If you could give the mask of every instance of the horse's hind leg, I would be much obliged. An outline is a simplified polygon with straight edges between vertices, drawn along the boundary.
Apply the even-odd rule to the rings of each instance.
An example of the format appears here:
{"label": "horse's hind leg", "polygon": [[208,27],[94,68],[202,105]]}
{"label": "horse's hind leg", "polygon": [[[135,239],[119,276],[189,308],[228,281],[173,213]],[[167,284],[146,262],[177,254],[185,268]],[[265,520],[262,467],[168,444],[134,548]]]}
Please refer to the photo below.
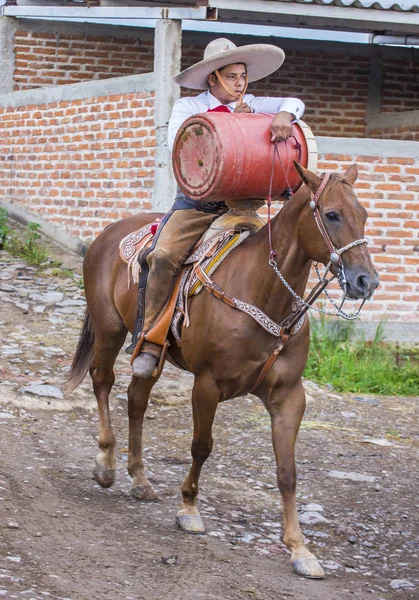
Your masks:
{"label": "horse's hind leg", "polygon": [[205,528],[197,508],[198,484],[202,466],[211,453],[213,444],[212,427],[214,418],[219,401],[220,394],[212,376],[199,376],[195,380],[192,397],[194,428],[194,433],[191,450],[193,460],[191,468],[182,487],[182,507],[177,514],[176,523],[183,530],[189,533],[205,533]]}
{"label": "horse's hind leg", "polygon": [[142,379],[134,376],[131,381],[128,391],[129,438],[128,467],[128,471],[133,480],[130,492],[135,498],[145,501],[156,501],[159,499],[153,488],[145,475],[142,453],[142,431],[144,416],[147,407],[151,389],[156,382],[155,378]]}
{"label": "horse's hind leg", "polygon": [[298,519],[296,504],[296,476],[294,448],[298,432],[305,408],[305,393],[300,381],[294,388],[288,389],[273,390],[266,405],[271,417],[273,442],[277,467],[278,486],[282,495],[284,527],[284,542],[291,552],[291,563],[295,572],[300,575],[310,578],[321,578],[325,575],[316,557],[306,548]]}
{"label": "horse's hind leg", "polygon": [[126,337],[126,329],[115,334],[109,333],[105,336],[95,332],[95,341],[93,355],[90,367],[90,373],[93,383],[94,392],[97,400],[99,424],[99,436],[98,443],[100,450],[97,456],[93,476],[97,483],[103,487],[109,487],[114,483],[116,462],[115,453],[115,438],[113,433],[109,409],[109,395],[115,379],[113,368],[116,359]]}

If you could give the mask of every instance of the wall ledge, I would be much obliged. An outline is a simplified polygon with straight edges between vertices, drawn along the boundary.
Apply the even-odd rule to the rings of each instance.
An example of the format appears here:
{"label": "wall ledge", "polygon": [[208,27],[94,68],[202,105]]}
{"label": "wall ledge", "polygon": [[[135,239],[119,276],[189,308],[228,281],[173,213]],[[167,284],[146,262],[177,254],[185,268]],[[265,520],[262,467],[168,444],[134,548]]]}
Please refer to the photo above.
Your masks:
{"label": "wall ledge", "polygon": [[82,82],[57,86],[10,92],[5,94],[0,94],[0,107],[7,108],[11,107],[30,106],[48,104],[59,102],[86,99],[96,97],[101,97],[115,94],[132,93],[150,92],[154,91],[156,86],[154,72],[140,74],[94,81]]}
{"label": "wall ledge", "polygon": [[412,111],[390,112],[383,112],[367,115],[367,132],[376,129],[390,129],[400,127],[404,127],[419,126],[419,110],[410,110]]}
{"label": "wall ledge", "polygon": [[318,152],[321,156],[333,154],[340,155],[349,155],[355,158],[359,156],[363,156],[387,158],[408,158],[419,159],[419,142],[413,141],[394,140],[369,138],[356,138],[326,137],[318,136],[316,139]]}

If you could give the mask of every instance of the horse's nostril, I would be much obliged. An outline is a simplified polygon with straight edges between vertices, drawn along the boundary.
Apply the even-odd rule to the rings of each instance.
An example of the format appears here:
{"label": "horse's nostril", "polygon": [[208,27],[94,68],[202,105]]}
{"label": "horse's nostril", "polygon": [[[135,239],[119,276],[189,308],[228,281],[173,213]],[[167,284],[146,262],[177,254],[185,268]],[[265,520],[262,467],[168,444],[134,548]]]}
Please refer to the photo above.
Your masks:
{"label": "horse's nostril", "polygon": [[357,290],[361,297],[366,297],[371,296],[374,291],[377,287],[379,282],[378,277],[373,277],[368,274],[364,273],[356,276],[354,282],[354,286],[356,290]]}
{"label": "horse's nostril", "polygon": [[358,287],[362,290],[368,289],[369,287],[369,279],[367,276],[363,275],[359,275],[357,278],[356,283],[357,287]]}

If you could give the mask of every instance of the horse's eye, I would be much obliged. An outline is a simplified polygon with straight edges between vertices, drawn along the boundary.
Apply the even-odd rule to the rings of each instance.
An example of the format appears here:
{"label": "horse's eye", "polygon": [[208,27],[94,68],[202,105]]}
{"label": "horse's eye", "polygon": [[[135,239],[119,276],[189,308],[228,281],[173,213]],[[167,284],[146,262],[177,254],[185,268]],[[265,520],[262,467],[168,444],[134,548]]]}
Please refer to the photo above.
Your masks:
{"label": "horse's eye", "polygon": [[325,215],[329,222],[339,222],[340,220],[339,214],[333,211],[330,211],[325,214]]}

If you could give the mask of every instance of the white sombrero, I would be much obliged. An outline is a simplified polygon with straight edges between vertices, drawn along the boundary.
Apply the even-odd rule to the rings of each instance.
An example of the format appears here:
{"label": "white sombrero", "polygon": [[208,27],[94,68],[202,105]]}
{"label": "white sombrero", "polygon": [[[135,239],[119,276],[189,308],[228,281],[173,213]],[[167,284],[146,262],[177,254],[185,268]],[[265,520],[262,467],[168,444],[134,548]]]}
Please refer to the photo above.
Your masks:
{"label": "white sombrero", "polygon": [[205,49],[203,60],[181,72],[173,78],[180,86],[195,89],[202,90],[208,88],[207,77],[216,70],[231,64],[244,63],[247,69],[248,77],[249,82],[257,81],[276,71],[283,63],[285,55],[282,49],[276,46],[268,44],[255,44],[238,47],[232,42],[225,38],[219,38],[210,42]]}

